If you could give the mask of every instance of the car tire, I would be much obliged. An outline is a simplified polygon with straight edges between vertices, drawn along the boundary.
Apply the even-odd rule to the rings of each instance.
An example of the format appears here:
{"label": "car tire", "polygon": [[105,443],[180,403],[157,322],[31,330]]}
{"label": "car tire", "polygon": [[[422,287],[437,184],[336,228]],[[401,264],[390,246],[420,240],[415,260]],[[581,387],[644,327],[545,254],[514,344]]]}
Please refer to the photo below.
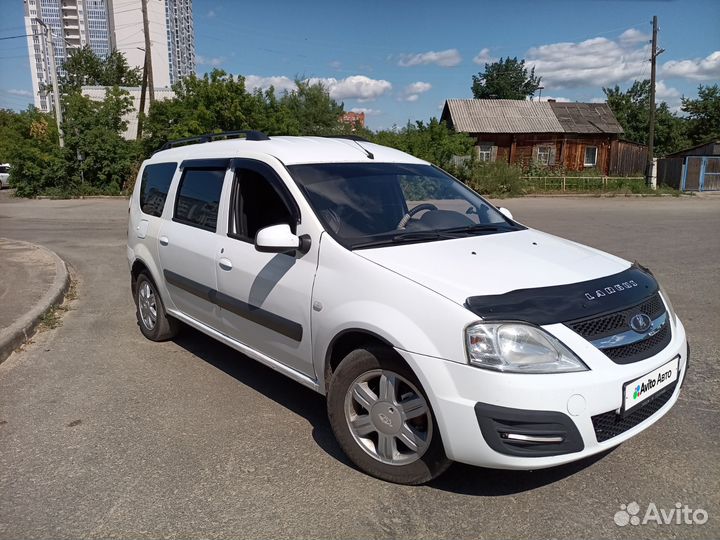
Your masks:
{"label": "car tire", "polygon": [[340,363],[331,378],[327,399],[328,416],[335,436],[343,451],[357,467],[371,476],[397,484],[416,485],[428,482],[443,473],[452,464],[445,454],[439,430],[429,400],[416,376],[408,366],[391,352],[379,347],[369,347],[352,351]]}
{"label": "car tire", "polygon": [[143,335],[150,340],[159,342],[171,339],[177,335],[179,328],[179,322],[167,315],[162,300],[152,279],[147,272],[142,272],[138,277],[135,288],[136,317],[138,325]]}

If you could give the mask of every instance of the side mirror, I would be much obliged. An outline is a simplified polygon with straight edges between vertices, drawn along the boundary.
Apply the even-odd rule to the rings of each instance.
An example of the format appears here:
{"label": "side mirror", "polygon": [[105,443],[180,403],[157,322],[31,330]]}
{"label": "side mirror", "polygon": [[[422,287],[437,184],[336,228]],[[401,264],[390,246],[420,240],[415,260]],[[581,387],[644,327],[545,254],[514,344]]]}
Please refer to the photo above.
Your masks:
{"label": "side mirror", "polygon": [[498,207],[498,211],[502,214],[507,218],[511,220],[513,220],[514,219],[512,213],[506,208],[502,207]]}
{"label": "side mirror", "polygon": [[287,224],[278,224],[261,229],[257,234],[255,240],[255,247],[257,251],[269,253],[285,253],[298,250],[302,253],[306,253],[310,247],[310,238],[307,234],[300,237],[292,233],[290,226]]}

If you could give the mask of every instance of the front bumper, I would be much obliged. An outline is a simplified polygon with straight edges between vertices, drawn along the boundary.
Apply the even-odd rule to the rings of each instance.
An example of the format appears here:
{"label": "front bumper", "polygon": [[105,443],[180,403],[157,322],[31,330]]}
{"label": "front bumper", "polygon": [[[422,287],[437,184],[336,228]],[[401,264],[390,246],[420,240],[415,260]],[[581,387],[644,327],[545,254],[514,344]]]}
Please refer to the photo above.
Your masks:
{"label": "front bumper", "polygon": [[[468,364],[443,360],[402,350],[398,350],[418,376],[432,406],[448,457],[456,461],[478,466],[503,469],[540,469],[572,462],[609,449],[629,439],[659,420],[676,402],[687,372],[688,352],[685,330],[677,319],[673,329],[673,339],[663,351],[648,359],[625,365],[617,365],[575,334],[556,325],[552,332],[579,354],[591,370],[585,372],[556,374],[523,374],[503,373],[477,368]],[[680,356],[678,382],[663,396],[654,396],[654,405],[638,417],[616,420],[615,411],[619,411],[622,405],[623,384],[647,373],[676,357]],[[506,425],[520,426],[520,432],[532,437],[557,437],[560,432],[565,433],[564,444],[528,444],[524,442],[503,440]]]}

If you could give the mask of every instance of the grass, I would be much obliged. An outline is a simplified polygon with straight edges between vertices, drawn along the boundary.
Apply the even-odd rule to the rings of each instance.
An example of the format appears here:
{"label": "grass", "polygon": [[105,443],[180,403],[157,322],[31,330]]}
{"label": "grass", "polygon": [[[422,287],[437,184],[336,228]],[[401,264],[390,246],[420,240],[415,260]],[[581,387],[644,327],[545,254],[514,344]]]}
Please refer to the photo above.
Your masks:
{"label": "grass", "polygon": [[68,303],[78,299],[77,284],[77,280],[71,277],[70,284],[61,304],[59,305],[51,306],[42,316],[38,325],[38,332],[45,332],[62,326],[62,318],[63,314],[71,309]]}
{"label": "grass", "polygon": [[59,312],[62,310],[57,306],[52,306],[41,318],[38,327],[38,332],[44,332],[53,329],[57,328],[62,325],[61,316]]}
{"label": "grass", "polygon": [[641,195],[646,196],[679,196],[682,192],[666,186],[660,186],[655,190],[648,187],[643,177],[606,177],[593,170],[579,172],[545,168],[525,170],[518,166],[500,162],[489,163],[485,162],[472,162],[456,168],[449,168],[450,172],[477,192],[493,198],[517,197],[542,194],[554,195],[567,194],[587,194],[601,196]]}

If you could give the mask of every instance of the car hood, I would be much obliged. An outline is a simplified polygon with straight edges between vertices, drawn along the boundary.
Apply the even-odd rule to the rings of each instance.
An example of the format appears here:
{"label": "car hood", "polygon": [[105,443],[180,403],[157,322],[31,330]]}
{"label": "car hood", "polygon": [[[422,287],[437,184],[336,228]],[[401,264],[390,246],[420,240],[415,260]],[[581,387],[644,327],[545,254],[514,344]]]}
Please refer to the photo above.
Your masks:
{"label": "car hood", "polygon": [[355,253],[387,269],[402,275],[460,304],[464,304],[468,297],[503,294],[514,290],[570,284],[599,278],[618,273],[629,268],[630,262],[586,246],[531,229],[526,230],[445,240],[358,250]]}

